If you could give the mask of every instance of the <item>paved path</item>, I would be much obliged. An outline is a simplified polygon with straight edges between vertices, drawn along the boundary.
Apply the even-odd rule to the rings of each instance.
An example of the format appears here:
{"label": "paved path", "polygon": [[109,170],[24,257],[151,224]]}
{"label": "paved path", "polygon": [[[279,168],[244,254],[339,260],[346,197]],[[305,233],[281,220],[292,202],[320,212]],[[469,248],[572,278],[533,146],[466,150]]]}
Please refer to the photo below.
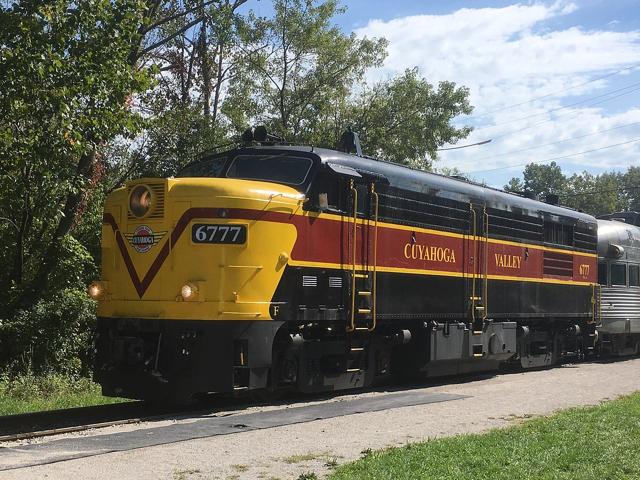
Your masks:
{"label": "paved path", "polygon": [[[414,390],[468,396],[460,399],[335,417],[309,422],[180,442],[71,460],[45,465],[0,472],[0,479],[93,479],[112,478],[189,480],[196,479],[295,479],[303,472],[327,473],[329,465],[357,458],[366,449],[377,449],[431,438],[504,426],[520,418],[547,413],[570,406],[592,404],[640,389],[640,358],[612,363],[592,363],[564,366],[550,370],[476,378],[462,383],[438,385]],[[308,403],[347,402],[357,399],[390,395],[383,391],[336,397],[325,401]],[[21,453],[19,445],[0,450],[0,464],[14,462]],[[254,407],[252,411],[284,409],[286,405],[270,408]],[[158,424],[146,424],[136,428],[148,428],[149,435]],[[133,428],[128,426],[112,428],[111,433]],[[298,403],[288,407],[299,407],[305,404]],[[229,412],[234,416],[245,412]]]}

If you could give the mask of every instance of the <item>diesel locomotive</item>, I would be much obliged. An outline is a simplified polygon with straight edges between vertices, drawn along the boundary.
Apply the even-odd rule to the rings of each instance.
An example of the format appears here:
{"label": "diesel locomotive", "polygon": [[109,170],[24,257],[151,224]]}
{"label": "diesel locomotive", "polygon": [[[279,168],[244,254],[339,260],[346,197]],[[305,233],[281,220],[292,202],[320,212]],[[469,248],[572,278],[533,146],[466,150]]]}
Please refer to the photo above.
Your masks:
{"label": "diesel locomotive", "polygon": [[[628,244],[613,236],[604,248],[598,246],[598,221],[590,215],[450,177],[425,172],[341,151],[269,141],[247,143],[222,153],[209,154],[182,169],[175,178],[141,178],[113,192],[105,203],[102,239],[102,278],[90,286],[90,294],[99,301],[95,378],[105,394],[134,398],[177,399],[205,392],[293,389],[308,392],[364,387],[397,376],[437,376],[496,369],[502,361],[528,368],[552,365],[567,355],[586,356],[606,341],[609,349],[638,348],[637,339],[617,345],[616,332],[640,331],[640,325],[616,318],[599,331],[602,319],[609,319],[608,301],[617,302],[620,256],[614,258],[606,284],[598,285],[598,258],[607,259],[620,248],[631,262],[640,236],[636,227]],[[638,282],[638,272],[625,264],[628,278]],[[620,221],[601,220],[601,225],[624,226]]]}

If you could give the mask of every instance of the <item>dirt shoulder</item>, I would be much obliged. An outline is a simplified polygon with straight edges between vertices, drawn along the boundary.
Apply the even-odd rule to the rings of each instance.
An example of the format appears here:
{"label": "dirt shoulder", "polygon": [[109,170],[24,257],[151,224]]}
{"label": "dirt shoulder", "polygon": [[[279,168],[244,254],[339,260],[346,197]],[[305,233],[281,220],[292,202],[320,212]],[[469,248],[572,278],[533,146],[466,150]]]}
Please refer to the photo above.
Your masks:
{"label": "dirt shoulder", "polygon": [[[0,472],[0,479],[96,479],[100,478],[171,479],[296,479],[301,473],[314,472],[320,476],[328,471],[333,465],[357,458],[368,449],[378,449],[437,437],[484,430],[504,426],[527,417],[551,413],[556,410],[573,406],[593,404],[625,394],[640,390],[640,358],[611,363],[593,363],[565,366],[550,370],[478,378],[460,383],[424,387],[431,392],[442,392],[470,396],[459,400],[350,415],[305,423],[207,438],[96,456],[10,471]],[[356,398],[362,395],[385,395],[384,391],[343,397]],[[0,451],[0,458],[11,456],[11,450]],[[327,401],[341,401],[335,398]]]}

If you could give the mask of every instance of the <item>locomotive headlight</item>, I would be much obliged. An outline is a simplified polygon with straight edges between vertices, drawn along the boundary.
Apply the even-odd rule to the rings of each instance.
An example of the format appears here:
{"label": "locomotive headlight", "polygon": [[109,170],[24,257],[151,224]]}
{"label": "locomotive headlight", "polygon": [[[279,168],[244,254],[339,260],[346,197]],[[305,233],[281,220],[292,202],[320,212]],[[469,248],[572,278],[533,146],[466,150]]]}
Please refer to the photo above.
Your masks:
{"label": "locomotive headlight", "polygon": [[88,294],[93,300],[98,300],[103,298],[106,290],[104,283],[96,281],[97,282],[92,282],[88,288]]}
{"label": "locomotive headlight", "polygon": [[146,185],[138,185],[133,188],[129,196],[129,209],[133,215],[139,218],[144,217],[148,213],[151,208],[153,199],[151,190]]}
{"label": "locomotive headlight", "polygon": [[192,283],[188,283],[184,285],[183,285],[181,289],[181,295],[184,300],[191,300],[195,298],[197,296],[198,290],[197,286]]}

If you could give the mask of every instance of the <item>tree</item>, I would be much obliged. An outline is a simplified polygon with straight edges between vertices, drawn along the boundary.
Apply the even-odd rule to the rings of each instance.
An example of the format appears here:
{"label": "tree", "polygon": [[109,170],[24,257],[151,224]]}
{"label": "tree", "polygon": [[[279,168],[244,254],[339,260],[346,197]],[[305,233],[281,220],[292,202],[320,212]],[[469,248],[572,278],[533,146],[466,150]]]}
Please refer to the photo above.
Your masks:
{"label": "tree", "polygon": [[568,180],[566,193],[561,196],[563,204],[570,207],[597,216],[627,209],[626,208],[626,203],[623,198],[624,192],[621,191],[622,175],[614,172],[595,175],[585,171],[581,174],[574,174]]}
{"label": "tree", "polygon": [[[141,103],[149,117],[143,143],[146,168],[141,172],[135,166],[137,154],[127,156],[132,172],[156,175],[170,175],[201,152],[229,142],[250,125],[265,123],[269,131],[285,137],[288,141],[334,147],[348,125],[360,133],[365,152],[385,159],[422,168],[429,168],[439,146],[466,137],[471,129],[454,127],[450,121],[457,115],[471,113],[467,89],[442,81],[436,89],[420,76],[417,69],[408,70],[398,77],[367,88],[362,76],[369,67],[379,65],[385,54],[386,41],[362,39],[343,34],[331,21],[344,10],[333,0],[317,3],[311,0],[276,0],[273,18],[257,19],[250,14],[240,15],[234,7],[241,3],[218,0],[210,5],[221,10],[214,19],[223,26],[184,30],[184,25],[192,25],[198,10],[165,25],[163,35],[172,39],[154,54],[161,69],[158,86],[144,97]],[[200,52],[206,34],[213,45],[220,39],[228,47],[209,50],[215,65],[207,74]],[[211,101],[201,85],[213,85],[215,92]],[[210,72],[217,72],[218,80],[212,83]]]}
{"label": "tree", "polygon": [[24,0],[2,9],[0,32],[0,92],[0,157],[4,159],[0,171],[0,217],[10,219],[2,224],[1,246],[11,259],[12,269],[0,271],[0,286],[3,305],[28,306],[46,290],[64,251],[65,238],[76,226],[92,190],[101,180],[101,148],[115,136],[132,134],[139,125],[139,118],[129,107],[131,95],[149,87],[149,78],[145,69],[134,69],[130,63],[131,49],[139,40],[139,31],[146,18],[147,5],[140,0],[88,0],[81,5],[65,0],[36,1]]}
{"label": "tree", "polygon": [[502,188],[507,192],[519,194],[523,194],[525,190],[525,184],[520,178],[514,177],[509,180],[509,182]]}
{"label": "tree", "polygon": [[523,173],[524,181],[516,177],[512,178],[503,188],[507,191],[518,193],[527,192],[543,198],[548,194],[558,194],[561,205],[588,213],[596,216],[631,209],[640,208],[640,187],[640,168],[630,167],[626,173],[610,172],[594,175],[586,171],[579,174],[574,174],[568,178],[563,174],[559,166],[553,162],[547,165],[528,164]]}
{"label": "tree", "polygon": [[626,173],[621,178],[621,191],[620,193],[623,197],[627,209],[633,211],[640,211],[640,167],[629,167]]}
{"label": "tree", "polygon": [[504,188],[504,190],[529,194],[543,199],[549,194],[559,195],[565,192],[567,184],[567,180],[560,167],[554,161],[547,165],[531,163],[526,166],[523,175],[523,183],[517,178],[512,178],[509,183]]}
{"label": "tree", "polygon": [[[238,77],[230,91],[229,104],[241,109],[248,103],[256,110],[257,120],[266,124],[271,131],[293,141],[311,141],[318,125],[334,107],[335,103],[349,96],[355,83],[361,79],[368,68],[380,64],[385,55],[386,40],[357,39],[354,34],[344,35],[337,26],[331,24],[333,17],[343,11],[338,5],[336,0],[330,0],[317,4],[312,0],[274,0],[274,17],[266,21],[264,38],[261,44],[247,59],[245,75]],[[238,87],[237,82],[244,82],[245,88]],[[247,80],[251,92],[247,97]]]}
{"label": "tree", "polygon": [[468,100],[469,90],[465,87],[456,87],[455,82],[441,81],[436,89],[419,75],[418,68],[407,70],[396,78],[378,83],[358,97],[347,108],[346,117],[355,130],[359,132],[365,149],[370,154],[383,159],[424,169],[431,169],[431,162],[436,159],[438,147],[467,137],[471,131],[470,127],[456,128],[451,122],[455,117],[473,112]]}
{"label": "tree", "polygon": [[[196,0],[186,3],[170,0],[161,15],[167,19],[154,34],[166,40],[156,49],[146,54],[146,59],[155,63],[159,70],[156,87],[141,96],[139,104],[147,117],[144,132],[139,141],[144,147],[141,152],[136,149],[122,157],[121,162],[126,164],[133,175],[171,176],[182,166],[218,145],[228,143],[230,134],[235,132],[229,125],[230,121],[221,109],[230,82],[245,73],[246,60],[259,46],[256,40],[264,36],[264,20],[256,18],[252,13],[241,14],[237,11],[247,0]],[[145,160],[143,169],[138,161],[139,152]]]}

